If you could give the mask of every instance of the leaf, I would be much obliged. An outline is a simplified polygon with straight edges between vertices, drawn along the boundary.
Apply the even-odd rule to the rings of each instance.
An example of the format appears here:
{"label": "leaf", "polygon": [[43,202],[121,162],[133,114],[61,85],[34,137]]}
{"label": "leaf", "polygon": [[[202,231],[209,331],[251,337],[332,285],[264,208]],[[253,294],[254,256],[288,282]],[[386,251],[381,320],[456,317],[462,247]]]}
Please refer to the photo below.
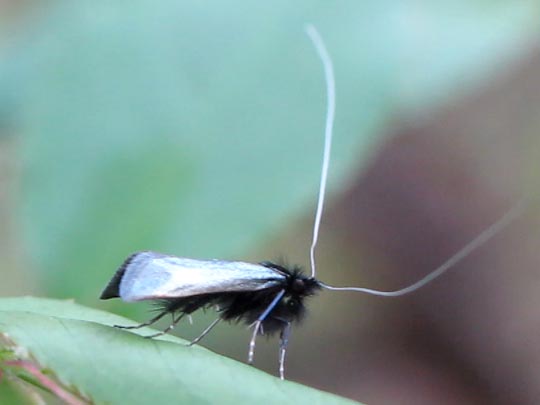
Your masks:
{"label": "leaf", "polygon": [[288,381],[282,381],[252,367],[221,356],[199,346],[187,347],[184,340],[171,336],[152,340],[143,338],[137,334],[147,335],[150,329],[131,332],[119,330],[111,326],[118,323],[126,324],[130,321],[116,315],[84,307],[68,301],[24,297],[0,299],[0,332],[16,343],[19,352],[27,351],[43,367],[51,370],[66,387],[74,387],[84,395],[97,403],[120,404],[180,403],[199,404],[215,403],[314,404],[351,404],[355,402]]}
{"label": "leaf", "polygon": [[0,380],[0,398],[2,398],[3,404],[8,405],[12,404],[19,405],[32,405],[32,401],[27,398],[15,387],[13,383],[3,376]]}
{"label": "leaf", "polygon": [[125,256],[135,250],[152,249],[187,257],[235,259],[290,223],[290,219],[313,210],[320,168],[325,102],[322,68],[301,26],[309,20],[319,28],[335,61],[338,104],[330,186],[334,191],[346,186],[346,177],[364,165],[374,146],[399,114],[405,118],[416,112],[427,114],[442,103],[476,87],[526,48],[527,39],[539,30],[537,1],[503,2],[446,1],[431,5],[394,2],[346,2],[328,12],[328,4],[302,1],[204,3],[196,1],[163,0],[157,3],[136,0],[127,2],[91,1],[62,1],[43,6],[24,37],[12,42],[14,49],[0,70],[0,119],[20,134],[23,179],[20,216],[32,265],[39,271],[39,284],[48,294],[91,302]]}

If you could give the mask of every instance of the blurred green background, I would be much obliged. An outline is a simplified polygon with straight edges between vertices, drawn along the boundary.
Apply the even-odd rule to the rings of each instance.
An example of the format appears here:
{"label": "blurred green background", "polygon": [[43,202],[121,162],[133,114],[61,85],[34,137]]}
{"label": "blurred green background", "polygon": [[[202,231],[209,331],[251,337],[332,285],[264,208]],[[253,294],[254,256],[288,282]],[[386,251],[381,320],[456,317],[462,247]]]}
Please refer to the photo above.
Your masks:
{"label": "blurred green background", "polygon": [[[99,294],[123,259],[133,251],[151,249],[186,257],[234,259],[257,261],[282,258],[306,266],[322,155],[325,97],[322,67],[302,28],[307,21],[318,27],[333,58],[337,84],[337,110],[328,202],[318,252],[318,277],[329,283],[391,289],[406,285],[431,270],[501,215],[523,191],[535,190],[540,103],[539,3],[535,1],[342,2],[229,2],[61,1],[43,2],[0,1],[0,292],[4,296],[30,294],[68,299],[145,320],[149,306],[98,301]],[[535,343],[539,326],[536,217],[531,213],[444,278],[411,296],[390,300],[351,293],[324,292],[311,303],[311,318],[293,332],[287,366],[288,378],[370,403],[538,403],[539,397],[540,346]],[[222,326],[202,344],[216,351],[244,361],[250,332],[243,328]],[[260,342],[256,365],[275,374],[277,367],[277,341]],[[182,324],[177,333],[187,338],[196,336],[215,314],[198,315],[193,326]]]}

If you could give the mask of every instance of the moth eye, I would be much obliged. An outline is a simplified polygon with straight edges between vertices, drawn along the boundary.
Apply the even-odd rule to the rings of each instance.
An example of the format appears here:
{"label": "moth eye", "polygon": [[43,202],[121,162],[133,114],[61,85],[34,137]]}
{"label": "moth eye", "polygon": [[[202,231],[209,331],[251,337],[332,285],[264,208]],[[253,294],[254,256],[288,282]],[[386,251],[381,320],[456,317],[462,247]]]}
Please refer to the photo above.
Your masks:
{"label": "moth eye", "polygon": [[299,279],[295,279],[292,284],[292,287],[293,291],[297,292],[301,292],[305,290],[305,284],[303,280]]}

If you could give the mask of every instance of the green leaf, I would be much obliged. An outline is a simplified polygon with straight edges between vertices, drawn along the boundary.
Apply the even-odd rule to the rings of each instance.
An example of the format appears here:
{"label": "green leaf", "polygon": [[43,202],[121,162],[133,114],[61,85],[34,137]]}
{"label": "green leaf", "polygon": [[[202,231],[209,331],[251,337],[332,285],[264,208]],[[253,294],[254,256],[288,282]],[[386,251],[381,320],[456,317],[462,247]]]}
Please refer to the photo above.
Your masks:
{"label": "green leaf", "polygon": [[493,2],[450,1],[416,5],[392,1],[368,2],[344,2],[330,11],[326,2],[211,2],[164,0],[157,3],[138,0],[123,2],[85,0],[48,3],[23,39],[11,42],[15,48],[0,70],[0,119],[20,134],[23,180],[20,215],[32,265],[41,272],[39,283],[48,294],[92,302],[122,259],[134,250],[153,249],[196,258],[236,258],[288,224],[290,219],[313,210],[318,180],[323,139],[325,100],[322,68],[301,26],[311,21],[319,28],[335,61],[338,100],[330,188],[336,190],[345,186],[347,174],[363,166],[376,143],[399,115],[407,118],[414,112],[428,113],[442,103],[477,86],[525,49],[528,37],[539,31],[537,1]]}
{"label": "green leaf", "polygon": [[28,356],[34,358],[40,366],[51,370],[64,387],[75,387],[81,394],[97,403],[122,404],[178,403],[201,404],[215,403],[228,404],[258,403],[271,404],[295,403],[300,404],[351,404],[355,402],[288,381],[282,381],[255,368],[221,356],[199,346],[187,347],[184,340],[171,336],[150,340],[139,336],[148,334],[151,329],[139,330],[132,332],[118,330],[110,325],[132,323],[127,319],[108,313],[84,307],[69,301],[62,301],[25,297],[21,298],[0,299],[0,333],[16,344],[18,353],[28,352]]}
{"label": "green leaf", "polygon": [[5,377],[0,379],[0,397],[4,405],[32,405],[33,403],[30,399],[25,397],[23,393],[20,392],[14,384]]}

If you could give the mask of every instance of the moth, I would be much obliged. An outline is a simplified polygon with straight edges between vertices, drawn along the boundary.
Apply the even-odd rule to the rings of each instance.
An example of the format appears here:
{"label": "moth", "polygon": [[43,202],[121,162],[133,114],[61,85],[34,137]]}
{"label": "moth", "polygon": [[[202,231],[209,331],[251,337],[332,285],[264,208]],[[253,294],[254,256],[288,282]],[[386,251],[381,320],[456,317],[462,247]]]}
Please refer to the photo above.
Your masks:
{"label": "moth", "polygon": [[135,329],[153,324],[168,314],[172,314],[173,320],[165,330],[147,337],[152,338],[168,332],[183,318],[200,309],[215,308],[219,316],[189,345],[197,343],[221,321],[242,322],[253,327],[248,354],[248,363],[253,363],[257,335],[271,335],[279,332],[279,376],[284,379],[284,362],[292,325],[305,316],[305,300],[322,289],[342,291],[353,291],[388,297],[405,295],[418,289],[440,276],[507,226],[522,210],[523,202],[517,203],[495,222],[440,266],[415,283],[396,291],[382,291],[358,287],[335,287],[326,284],[316,278],[314,254],[322,215],[330,155],[335,105],[335,89],[332,62],[322,39],[314,27],[310,25],[305,29],[316,49],[324,68],[328,100],[327,107],[324,150],[318,201],[310,252],[311,274],[307,275],[298,267],[289,268],[269,261],[256,264],[237,261],[209,260],[198,260],[178,257],[150,251],[137,252],[128,257],[120,267],[101,294],[101,299],[120,298],[126,302],[155,301],[159,304],[160,312],[148,321],[136,326],[116,326],[125,329]]}
{"label": "moth", "polygon": [[290,269],[271,262],[256,264],[242,262],[215,260],[198,260],[183,258],[147,251],[133,254],[122,265],[101,295],[101,299],[106,299],[119,297],[128,302],[148,300],[158,300],[161,304],[161,310],[158,315],[146,323],[132,327],[120,327],[126,329],[137,328],[152,324],[167,314],[174,314],[172,323],[167,329],[150,337],[158,336],[171,330],[183,317],[203,308],[218,308],[219,317],[194,340],[190,344],[198,343],[220,321],[241,321],[254,326],[249,352],[249,363],[253,362],[255,340],[258,334],[271,334],[280,331],[280,376],[284,379],[284,361],[291,325],[303,318],[305,311],[304,299],[313,294],[324,285],[313,277],[308,277],[298,268]]}

